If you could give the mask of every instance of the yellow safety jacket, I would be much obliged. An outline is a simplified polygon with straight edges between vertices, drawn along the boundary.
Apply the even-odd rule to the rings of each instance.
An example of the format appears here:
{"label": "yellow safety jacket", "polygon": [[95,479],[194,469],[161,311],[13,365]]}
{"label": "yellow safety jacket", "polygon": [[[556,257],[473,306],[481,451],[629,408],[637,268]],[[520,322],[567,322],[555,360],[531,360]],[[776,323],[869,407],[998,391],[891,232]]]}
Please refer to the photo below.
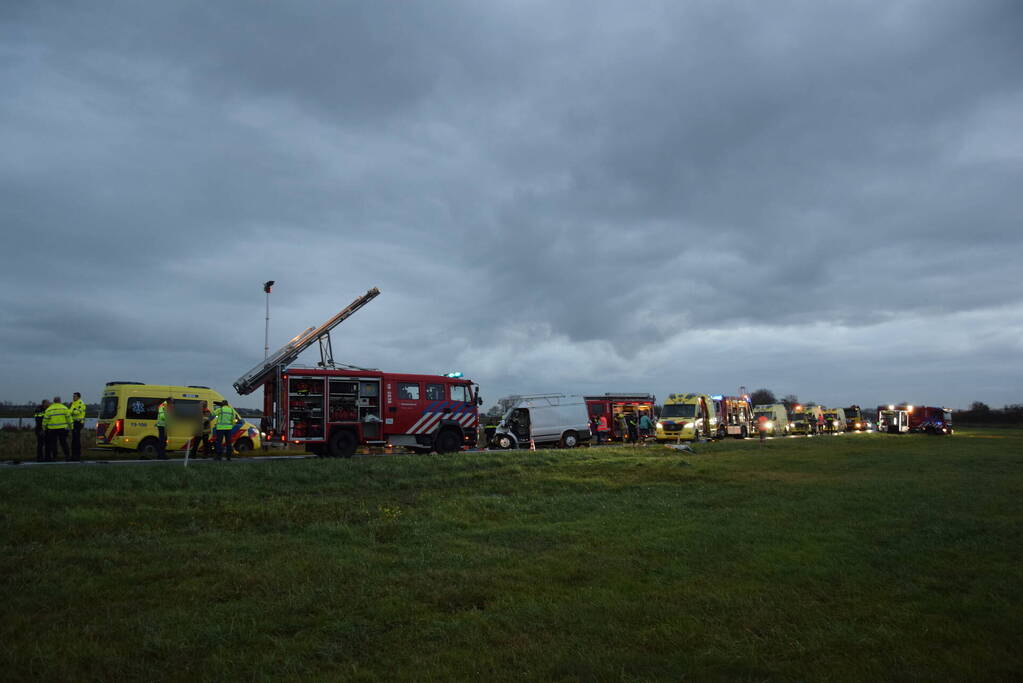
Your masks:
{"label": "yellow safety jacket", "polygon": [[229,405],[215,407],[213,413],[216,430],[226,430],[231,429],[238,418],[236,411]]}
{"label": "yellow safety jacket", "polygon": [[72,421],[76,422],[80,422],[84,421],[86,414],[86,406],[81,399],[78,399],[73,401],[69,408]]}
{"label": "yellow safety jacket", "polygon": [[61,429],[70,429],[72,421],[70,412],[66,406],[60,403],[52,403],[46,409],[43,414],[43,428],[52,430]]}
{"label": "yellow safety jacket", "polygon": [[165,401],[158,406],[156,425],[158,427],[166,427],[166,418],[167,402]]}

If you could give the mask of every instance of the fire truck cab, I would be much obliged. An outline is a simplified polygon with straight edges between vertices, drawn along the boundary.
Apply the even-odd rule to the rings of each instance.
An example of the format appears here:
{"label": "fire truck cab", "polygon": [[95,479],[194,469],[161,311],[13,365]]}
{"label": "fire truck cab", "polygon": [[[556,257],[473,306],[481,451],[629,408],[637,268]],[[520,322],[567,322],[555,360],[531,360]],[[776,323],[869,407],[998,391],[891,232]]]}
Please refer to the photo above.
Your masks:
{"label": "fire truck cab", "polygon": [[[351,457],[359,444],[409,448],[415,452],[451,452],[476,445],[478,422],[478,388],[469,380],[439,375],[392,373],[371,370],[291,368],[281,375],[279,404],[282,408],[283,440],[304,445],[310,452],[333,457]],[[264,407],[268,415],[272,412],[272,405]],[[272,395],[268,391],[265,400],[269,403]]]}

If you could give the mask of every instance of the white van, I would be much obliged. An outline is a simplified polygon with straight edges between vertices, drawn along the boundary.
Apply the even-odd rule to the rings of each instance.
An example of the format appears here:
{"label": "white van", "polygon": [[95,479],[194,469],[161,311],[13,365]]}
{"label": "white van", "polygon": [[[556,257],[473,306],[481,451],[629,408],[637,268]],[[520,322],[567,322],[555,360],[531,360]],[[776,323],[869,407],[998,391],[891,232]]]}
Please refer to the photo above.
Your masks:
{"label": "white van", "polygon": [[567,396],[559,394],[521,396],[497,426],[490,444],[499,449],[523,448],[530,446],[530,439],[536,445],[558,445],[564,448],[572,448],[591,439],[587,406],[581,396]]}

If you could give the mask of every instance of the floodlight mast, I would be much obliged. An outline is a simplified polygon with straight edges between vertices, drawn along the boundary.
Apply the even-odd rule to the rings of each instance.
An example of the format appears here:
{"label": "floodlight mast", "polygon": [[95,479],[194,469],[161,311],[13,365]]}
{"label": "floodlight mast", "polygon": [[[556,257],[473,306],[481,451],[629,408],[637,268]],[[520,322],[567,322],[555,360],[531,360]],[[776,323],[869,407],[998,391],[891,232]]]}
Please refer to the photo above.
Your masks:
{"label": "floodlight mast", "polygon": [[240,395],[246,395],[280,375],[306,349],[315,343],[320,341],[321,351],[321,364],[325,367],[334,367],[329,336],[332,329],[348,318],[368,303],[381,292],[375,286],[318,327],[311,327],[295,337],[280,349],[235,381],[233,386]]}

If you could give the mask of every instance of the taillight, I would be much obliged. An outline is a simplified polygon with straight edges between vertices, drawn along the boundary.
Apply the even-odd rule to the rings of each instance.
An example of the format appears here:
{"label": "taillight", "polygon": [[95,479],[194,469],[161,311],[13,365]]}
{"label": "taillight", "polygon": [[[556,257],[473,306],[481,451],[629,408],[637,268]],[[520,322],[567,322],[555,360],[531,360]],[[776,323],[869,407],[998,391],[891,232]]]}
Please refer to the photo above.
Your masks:
{"label": "taillight", "polygon": [[124,423],[123,419],[119,419],[115,421],[114,433],[111,436],[111,438],[123,435],[124,431]]}

